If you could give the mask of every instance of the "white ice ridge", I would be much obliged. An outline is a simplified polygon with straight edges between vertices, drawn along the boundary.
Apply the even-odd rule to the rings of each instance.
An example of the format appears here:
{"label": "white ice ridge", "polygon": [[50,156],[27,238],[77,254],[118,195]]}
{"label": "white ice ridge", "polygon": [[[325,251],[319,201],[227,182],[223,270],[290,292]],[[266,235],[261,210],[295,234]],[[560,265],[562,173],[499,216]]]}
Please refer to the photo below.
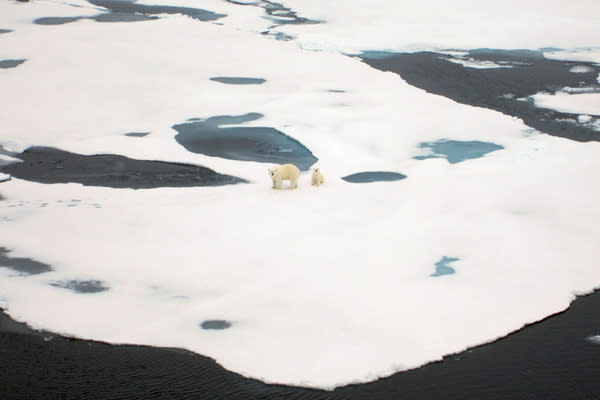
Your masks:
{"label": "white ice ridge", "polygon": [[[95,340],[185,348],[213,358],[227,369],[269,382],[328,388],[354,382],[363,382],[421,365],[466,348],[495,339],[566,308],[575,295],[599,287],[600,183],[600,143],[581,143],[529,132],[523,122],[492,111],[463,105],[409,86],[395,74],[379,72],[352,58],[333,53],[303,51],[292,43],[270,40],[234,26],[200,22],[178,15],[152,21],[110,24],[84,20],[60,26],[34,26],[31,19],[44,16],[34,5],[46,3],[41,0],[28,4],[0,2],[0,28],[13,30],[0,36],[0,59],[17,57],[29,60],[17,68],[0,71],[2,136],[0,145],[11,152],[39,144],[85,154],[119,154],[135,158],[193,163],[247,179],[252,183],[234,186],[138,190],[86,187],[76,184],[39,184],[16,179],[1,184],[0,245],[11,250],[10,257],[29,257],[52,266],[53,272],[23,277],[9,268],[0,268],[0,298],[10,315],[35,327]],[[314,153],[327,180],[325,186],[311,188],[309,174],[302,175],[299,190],[272,191],[266,164],[229,160],[190,153],[175,141],[172,126],[189,118],[244,114],[258,111],[266,116],[246,125],[273,127],[300,141]],[[505,147],[481,158],[450,165],[445,159],[415,160],[420,143],[445,139],[492,142]],[[395,171],[408,176],[397,182],[350,184],[338,178],[360,171]],[[48,283],[69,280],[98,280],[111,289],[93,294],[79,294]],[[209,80],[216,76],[253,77],[267,79],[262,85],[226,85]],[[432,278],[436,263],[445,256],[456,258],[455,274]],[[206,320],[227,320],[233,325],[222,331],[202,330],[199,325]],[[358,2],[346,4],[348,21],[356,23]],[[59,3],[52,15],[61,16],[73,7]],[[123,135],[128,132],[152,132],[142,139]],[[367,23],[370,15],[376,7],[361,7]],[[448,16],[450,22],[464,20],[456,11]]]}
{"label": "white ice ridge", "polygon": [[0,173],[0,183],[8,181],[12,178],[11,177],[9,174],[4,173]]}
{"label": "white ice ridge", "polygon": [[490,61],[484,61],[478,60],[471,58],[466,59],[458,58],[446,58],[446,57],[442,58],[450,62],[462,65],[469,68],[480,69],[508,68],[512,68],[512,65],[503,65]]}

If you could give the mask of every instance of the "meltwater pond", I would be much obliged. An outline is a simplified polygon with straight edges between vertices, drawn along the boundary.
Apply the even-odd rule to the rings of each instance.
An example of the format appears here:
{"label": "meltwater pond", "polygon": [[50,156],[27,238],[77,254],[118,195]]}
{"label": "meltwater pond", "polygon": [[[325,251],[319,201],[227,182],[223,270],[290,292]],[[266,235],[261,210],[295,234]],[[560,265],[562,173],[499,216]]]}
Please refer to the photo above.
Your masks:
{"label": "meltwater pond", "polygon": [[195,165],[147,160],[137,160],[118,155],[84,155],[72,153],[49,147],[31,147],[22,153],[10,155],[24,161],[0,167],[0,171],[11,174],[13,177],[41,183],[78,183],[88,186],[100,186],[118,188],[130,188],[134,189],[168,187],[217,186],[247,182],[240,178],[218,173],[208,168]]}
{"label": "meltwater pond", "polygon": [[434,142],[424,142],[419,145],[419,148],[423,149],[426,154],[413,157],[414,159],[423,160],[433,158],[446,158],[452,165],[463,161],[482,157],[491,152],[503,149],[505,148],[500,145],[492,143],[479,141],[463,141],[442,139]]}
{"label": "meltwater pond", "polygon": [[406,175],[394,172],[380,171],[369,171],[365,172],[361,172],[342,177],[342,179],[348,182],[353,183],[361,183],[384,182],[388,182],[401,180],[406,178]]}
{"label": "meltwater pond", "polygon": [[302,170],[306,170],[318,160],[310,151],[298,141],[271,127],[251,126],[232,126],[223,127],[223,125],[236,125],[257,120],[264,116],[259,113],[248,113],[243,115],[233,116],[216,116],[205,119],[191,119],[181,124],[172,126],[178,133],[175,137],[176,141],[191,152],[234,160],[281,164],[292,163]]}
{"label": "meltwater pond", "polygon": [[263,83],[267,80],[261,78],[241,77],[211,77],[210,80],[213,81],[225,84],[234,85],[258,85]]}
{"label": "meltwater pond", "polygon": [[435,263],[436,272],[430,275],[432,277],[436,277],[453,274],[455,273],[455,269],[447,265],[459,260],[459,258],[456,258],[444,256],[441,260]]}
{"label": "meltwater pond", "polygon": [[84,19],[90,19],[99,22],[133,22],[153,20],[158,19],[160,14],[182,14],[199,21],[213,21],[226,16],[225,14],[220,14],[207,10],[196,8],[159,5],[151,5],[139,4],[134,1],[120,0],[88,0],[92,5],[106,9],[106,12],[91,16],[55,17],[44,17],[34,20],[34,23],[40,25],[60,25],[69,23]]}
{"label": "meltwater pond", "polygon": [[22,64],[27,60],[25,59],[8,59],[6,60],[0,60],[0,69],[6,69],[13,68],[17,67]]}
{"label": "meltwater pond", "polygon": [[17,272],[22,275],[35,275],[53,271],[52,267],[49,265],[30,258],[12,257],[9,255],[10,251],[4,247],[0,247],[0,267],[5,267]]}
{"label": "meltwater pond", "polygon": [[66,281],[52,281],[49,285],[56,287],[70,290],[76,293],[84,294],[97,293],[105,291],[109,289],[103,281],[97,280],[70,280]]}

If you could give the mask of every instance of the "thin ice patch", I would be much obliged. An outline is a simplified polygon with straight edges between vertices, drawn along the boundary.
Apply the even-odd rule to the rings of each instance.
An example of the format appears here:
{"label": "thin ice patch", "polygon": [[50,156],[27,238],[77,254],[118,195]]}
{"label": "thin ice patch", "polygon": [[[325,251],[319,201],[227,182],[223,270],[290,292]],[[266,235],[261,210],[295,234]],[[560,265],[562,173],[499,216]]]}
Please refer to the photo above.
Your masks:
{"label": "thin ice patch", "polygon": [[455,269],[447,265],[461,259],[456,258],[444,256],[442,259],[435,264],[436,272],[430,275],[432,277],[436,277],[453,274],[455,273]]}
{"label": "thin ice patch", "polygon": [[569,72],[574,73],[595,73],[596,71],[595,69],[589,66],[583,65],[578,65],[569,69]]}
{"label": "thin ice patch", "polygon": [[503,149],[505,148],[500,145],[488,142],[478,141],[463,141],[442,139],[434,142],[424,142],[419,144],[419,148],[425,151],[427,154],[416,156],[412,158],[419,160],[423,160],[433,158],[446,158],[452,165],[464,161],[482,157],[491,152]]}

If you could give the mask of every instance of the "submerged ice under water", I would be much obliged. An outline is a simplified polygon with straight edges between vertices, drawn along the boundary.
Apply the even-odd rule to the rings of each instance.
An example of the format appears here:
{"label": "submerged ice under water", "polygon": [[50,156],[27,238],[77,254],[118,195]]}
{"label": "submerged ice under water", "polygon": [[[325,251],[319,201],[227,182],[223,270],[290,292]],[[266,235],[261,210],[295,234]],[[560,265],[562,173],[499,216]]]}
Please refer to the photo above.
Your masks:
{"label": "submerged ice under water", "polygon": [[436,158],[443,158],[447,159],[449,163],[454,164],[468,160],[482,157],[491,152],[503,149],[503,146],[492,143],[477,141],[462,141],[443,139],[433,142],[425,142],[419,144],[419,148],[425,150],[427,154],[413,157],[414,159],[421,160]]}
{"label": "submerged ice under water", "polygon": [[429,276],[436,277],[453,274],[455,273],[455,269],[447,264],[449,264],[461,260],[458,258],[444,256],[441,260],[436,263],[435,266],[436,271]]}

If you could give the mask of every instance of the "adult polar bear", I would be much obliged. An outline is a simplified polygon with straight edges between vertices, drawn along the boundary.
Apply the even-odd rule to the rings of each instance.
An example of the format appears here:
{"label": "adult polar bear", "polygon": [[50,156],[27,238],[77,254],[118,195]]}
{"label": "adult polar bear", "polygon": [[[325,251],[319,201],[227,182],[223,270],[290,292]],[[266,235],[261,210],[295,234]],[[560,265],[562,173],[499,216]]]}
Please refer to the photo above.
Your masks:
{"label": "adult polar bear", "polygon": [[297,188],[298,184],[298,180],[300,175],[300,171],[295,165],[291,164],[283,164],[269,169],[269,173],[272,180],[274,189],[282,189],[282,181],[287,180],[290,182],[289,189],[293,189]]}

